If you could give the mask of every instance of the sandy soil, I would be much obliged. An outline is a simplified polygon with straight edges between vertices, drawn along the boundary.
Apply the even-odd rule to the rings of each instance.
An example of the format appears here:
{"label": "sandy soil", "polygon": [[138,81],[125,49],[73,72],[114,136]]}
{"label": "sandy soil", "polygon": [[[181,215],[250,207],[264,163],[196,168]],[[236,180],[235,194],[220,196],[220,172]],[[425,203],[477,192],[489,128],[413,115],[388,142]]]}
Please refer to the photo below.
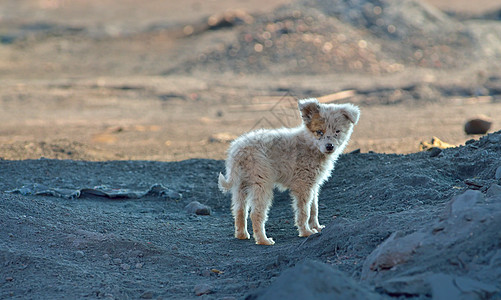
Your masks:
{"label": "sandy soil", "polygon": [[[445,293],[475,299],[500,299],[501,259],[499,240],[501,185],[501,70],[501,27],[498,1],[485,0],[474,2],[429,0],[449,14],[412,1],[395,2],[369,1],[366,7],[356,7],[341,1],[334,7],[327,1],[237,1],[149,1],[138,7],[136,1],[7,0],[0,4],[0,203],[0,298],[33,298],[186,299],[203,297],[210,299],[270,299],[298,294],[279,284],[315,269],[307,279],[317,282],[315,274],[330,273],[323,278],[337,278],[308,291],[314,296],[343,297],[335,292],[341,283],[361,298],[428,298]],[[342,157],[320,196],[320,221],[327,226],[324,233],[305,239],[297,237],[287,193],[277,193],[266,231],[278,242],[274,247],[262,247],[234,239],[228,198],[217,190],[216,175],[222,170],[225,151],[233,138],[254,128],[298,125],[297,100],[308,97],[321,97],[326,101],[356,103],[363,113],[346,152]],[[143,191],[158,183],[182,197],[151,193],[137,199],[100,197],[84,191],[95,186]],[[464,134],[464,122],[478,114],[491,119],[492,124],[487,137]],[[420,143],[434,137],[462,147],[418,153]],[[210,216],[191,215],[184,207],[195,200],[211,207]],[[79,198],[57,197],[59,189],[82,192]],[[401,238],[404,244],[425,246],[397,248]],[[301,263],[306,257],[323,265]],[[52,192],[34,195],[42,187]],[[399,257],[389,263],[384,257]],[[307,280],[293,285],[302,288]]]}
{"label": "sandy soil", "polygon": [[[234,38],[240,27],[208,31],[192,36],[186,36],[181,32],[187,24],[199,29],[209,15],[218,15],[227,8],[241,8],[257,15],[261,12],[269,12],[286,1],[258,1],[188,2],[181,4],[166,4],[162,1],[152,2],[136,10],[131,2],[117,6],[111,1],[89,4],[85,1],[69,4],[64,1],[20,1],[3,3],[3,40],[0,50],[4,59],[0,63],[1,95],[0,157],[7,159],[63,158],[92,160],[137,159],[170,161],[191,158],[223,158],[228,139],[257,127],[295,126],[298,122],[294,99],[315,96],[321,96],[351,90],[337,101],[360,102],[363,116],[348,151],[360,148],[363,152],[410,153],[417,151],[420,142],[436,136],[450,144],[462,144],[471,137],[465,135],[462,129],[466,120],[480,114],[493,118],[492,132],[500,128],[498,116],[501,109],[497,90],[485,90],[485,85],[490,83],[499,89],[499,68],[489,60],[473,61],[453,70],[408,67],[395,74],[354,74],[343,71],[326,74],[244,74],[195,72],[162,76],[167,71],[212,49],[217,49]],[[484,6],[489,8],[495,5],[491,1]],[[439,1],[443,8],[446,2]]]}

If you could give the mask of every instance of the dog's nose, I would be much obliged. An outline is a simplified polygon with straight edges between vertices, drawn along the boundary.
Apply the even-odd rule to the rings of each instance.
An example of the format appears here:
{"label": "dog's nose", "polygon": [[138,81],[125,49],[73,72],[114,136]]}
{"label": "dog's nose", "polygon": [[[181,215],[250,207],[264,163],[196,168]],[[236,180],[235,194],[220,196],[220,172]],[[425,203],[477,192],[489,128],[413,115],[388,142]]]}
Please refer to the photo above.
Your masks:
{"label": "dog's nose", "polygon": [[334,146],[330,143],[326,144],[326,150],[329,151],[333,151],[334,150]]}

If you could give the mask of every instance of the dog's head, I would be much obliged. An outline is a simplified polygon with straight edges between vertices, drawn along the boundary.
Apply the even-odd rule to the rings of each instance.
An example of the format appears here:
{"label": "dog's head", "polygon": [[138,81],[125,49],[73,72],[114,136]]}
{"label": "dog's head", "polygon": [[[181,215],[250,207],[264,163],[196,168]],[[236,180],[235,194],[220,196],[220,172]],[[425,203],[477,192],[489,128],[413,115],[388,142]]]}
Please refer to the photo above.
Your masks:
{"label": "dog's head", "polygon": [[308,131],[315,145],[322,153],[327,154],[333,153],[345,146],[350,137],[353,130],[353,126],[357,123],[360,115],[360,111],[358,107],[351,104],[321,104],[315,99],[299,100],[299,108],[304,124]]}

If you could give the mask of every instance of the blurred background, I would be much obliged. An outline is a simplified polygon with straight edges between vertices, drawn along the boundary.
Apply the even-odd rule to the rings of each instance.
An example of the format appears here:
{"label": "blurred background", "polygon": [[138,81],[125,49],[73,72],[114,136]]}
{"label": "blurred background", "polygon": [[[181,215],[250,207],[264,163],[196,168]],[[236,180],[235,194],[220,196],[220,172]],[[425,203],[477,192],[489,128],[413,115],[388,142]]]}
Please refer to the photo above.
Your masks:
{"label": "blurred background", "polygon": [[189,0],[185,1],[83,0],[1,0],[0,8],[0,159],[37,159],[41,157],[63,159],[92,160],[136,159],[169,161],[193,158],[223,159],[230,141],[240,134],[253,129],[297,126],[300,122],[296,99],[315,97],[326,103],[350,102],[361,106],[362,114],[347,151],[359,149],[363,152],[410,153],[428,148],[460,145],[484,133],[501,130],[501,3],[497,0],[432,0],[422,1],[348,0]]}

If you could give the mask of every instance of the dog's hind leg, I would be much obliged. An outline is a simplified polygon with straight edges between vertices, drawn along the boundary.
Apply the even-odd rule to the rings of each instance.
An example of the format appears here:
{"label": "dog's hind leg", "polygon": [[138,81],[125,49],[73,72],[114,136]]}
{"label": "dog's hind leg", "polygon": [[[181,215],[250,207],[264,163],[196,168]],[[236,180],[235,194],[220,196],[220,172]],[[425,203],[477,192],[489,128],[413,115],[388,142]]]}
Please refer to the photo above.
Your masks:
{"label": "dog's hind leg", "polygon": [[272,245],[275,243],[272,238],[267,238],[265,230],[265,224],[267,220],[268,216],[268,212],[271,205],[273,192],[273,186],[263,186],[258,184],[254,184],[251,188],[250,192],[251,200],[251,209],[250,216],[252,223],[253,232],[253,236],[257,244],[264,245]]}
{"label": "dog's hind leg", "polygon": [[232,198],[232,211],[235,221],[235,237],[239,239],[250,239],[250,235],[247,229],[248,209],[249,211],[248,202],[248,194],[245,187],[243,185],[239,185],[234,191],[233,189]]}
{"label": "dog's hind leg", "polygon": [[295,190],[291,191],[291,195],[293,199],[293,205],[295,213],[295,224],[298,229],[300,237],[306,237],[319,232],[315,229],[310,227],[309,223],[312,204],[313,198],[313,194],[311,190],[307,189],[305,190]]}

